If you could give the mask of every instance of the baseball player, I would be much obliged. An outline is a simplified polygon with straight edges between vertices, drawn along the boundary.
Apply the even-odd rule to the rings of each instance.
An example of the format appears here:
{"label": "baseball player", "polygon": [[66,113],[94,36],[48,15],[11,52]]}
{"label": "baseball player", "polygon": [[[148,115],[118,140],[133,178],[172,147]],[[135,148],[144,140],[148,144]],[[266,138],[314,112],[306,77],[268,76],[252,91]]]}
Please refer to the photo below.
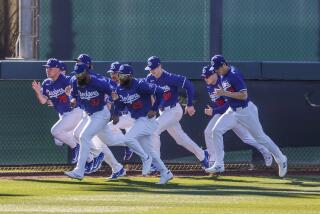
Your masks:
{"label": "baseball player", "polygon": [[[76,167],[74,170],[64,173],[69,177],[81,180],[84,176],[85,170],[85,164],[90,151],[91,143],[92,138],[96,135],[104,143],[108,145],[124,144],[124,138],[123,134],[115,135],[106,124],[110,117],[110,113],[109,109],[105,107],[105,95],[111,96],[112,88],[107,79],[101,78],[97,75],[93,74],[93,72],[89,72],[89,69],[87,65],[83,63],[76,63],[74,70],[76,77],[72,82],[71,105],[76,105],[77,101],[80,102],[80,106],[85,110],[87,120],[82,119],[75,132],[80,129],[81,131],[79,139],[81,145],[78,162]],[[147,163],[144,163],[144,169],[149,171],[152,159],[144,152],[140,145],[138,145],[130,142],[126,144],[135,151],[134,152],[144,158]],[[84,128],[78,128],[82,126]]]}
{"label": "baseball player", "polygon": [[[85,165],[85,174],[89,174],[99,170],[103,161],[104,161],[110,166],[112,170],[112,175],[106,179],[116,179],[125,175],[126,173],[123,167],[115,158],[111,151],[105,143],[101,141],[99,137],[95,136],[92,139],[92,143],[90,151],[89,156]],[[89,73],[96,76],[100,78],[104,78],[103,76],[92,71],[92,62],[91,57],[87,54],[81,54],[75,59],[76,63],[81,63],[85,64],[88,68]],[[74,132],[75,137],[79,140],[81,132],[88,120],[89,119],[86,113],[84,112],[82,121],[80,122],[78,126]]]}
{"label": "baseball player", "polygon": [[[211,167],[214,164],[216,155],[215,156],[214,143],[212,137],[213,131],[212,131],[214,127],[218,120],[224,112],[228,109],[229,105],[228,104],[223,97],[216,96],[215,90],[219,89],[220,84],[220,80],[218,77],[217,73],[210,69],[210,65],[203,67],[201,78],[203,78],[206,84],[206,86],[211,102],[203,112],[210,117],[212,117],[207,126],[204,132],[205,140],[209,153],[210,158],[209,163]],[[263,156],[266,166],[268,167],[272,165],[272,156],[270,152],[261,144],[257,143],[255,139],[251,135],[247,129],[243,125],[239,123],[232,129],[235,133],[243,142],[256,148]]]}
{"label": "baseball player", "polygon": [[222,88],[216,89],[215,93],[217,97],[224,96],[229,105],[229,107],[225,113],[223,113],[215,125],[212,131],[212,138],[216,157],[214,165],[206,170],[206,172],[211,173],[224,172],[224,165],[223,138],[223,134],[229,130],[235,128],[239,124],[247,128],[247,129],[256,141],[268,149],[274,157],[279,169],[279,176],[284,177],[287,172],[287,157],[281,152],[279,148],[264,132],[258,117],[258,110],[255,104],[249,100],[247,88],[242,75],[237,69],[229,65],[228,64],[222,55],[215,55],[211,60],[211,70],[217,73],[221,79]]}
{"label": "baseball player", "polygon": [[[125,109],[125,110],[121,112],[121,116],[119,117],[119,121],[115,126],[112,121],[108,123],[109,127],[116,132],[120,131],[119,130],[119,129],[126,130],[124,131],[128,132],[132,126],[134,122],[134,120],[131,116],[127,109]],[[112,81],[113,86],[116,88],[119,83],[120,85],[119,75],[119,71],[121,64],[118,62],[113,62],[107,72],[110,76]],[[123,161],[129,161],[132,156],[133,152],[129,147],[125,147]]]}
{"label": "baseball player", "polygon": [[[115,94],[113,94],[113,98],[115,101],[115,114],[113,121],[116,125],[119,120],[119,112],[127,107],[128,111],[131,113],[131,117],[135,119],[133,126],[125,135],[125,142],[140,142],[145,151],[152,157],[150,164],[151,167],[152,158],[160,172],[160,181],[156,184],[165,184],[173,178],[173,174],[167,169],[160,157],[154,150],[151,137],[155,130],[157,129],[156,112],[161,101],[163,93],[162,89],[153,84],[148,84],[146,81],[133,78],[133,69],[128,63],[120,66],[119,72],[120,82]],[[155,102],[151,104],[151,96],[155,96]],[[144,176],[150,172],[150,166],[148,171],[143,172]]]}
{"label": "baseball player", "polygon": [[182,88],[186,90],[188,101],[187,105],[185,109],[185,114],[187,113],[191,116],[195,115],[195,110],[192,103],[194,92],[194,87],[190,81],[186,77],[170,73],[162,69],[162,67],[159,57],[153,56],[148,59],[148,66],[144,69],[150,71],[150,74],[146,78],[149,83],[153,83],[161,87],[164,91],[163,98],[159,109],[160,115],[157,119],[159,125],[153,137],[153,141],[155,146],[156,151],[160,156],[160,135],[163,131],[167,130],[169,134],[173,137],[177,144],[182,146],[194,154],[201,162],[204,169],[209,167],[209,156],[207,151],[203,150],[183,131],[181,126],[179,122],[181,120],[183,113],[182,107],[178,102],[178,88]]}
{"label": "baseball player", "polygon": [[33,81],[32,86],[40,103],[43,104],[47,103],[48,99],[52,103],[54,108],[59,114],[59,119],[50,130],[55,139],[55,143],[60,146],[62,142],[70,147],[72,151],[72,158],[71,163],[73,164],[77,162],[78,155],[79,151],[79,145],[76,140],[72,134],[72,132],[75,128],[81,119],[82,115],[82,112],[76,105],[74,109],[70,107],[70,101],[68,96],[65,91],[66,87],[69,86],[70,78],[69,76],[64,76],[61,72],[60,62],[54,58],[49,58],[45,66],[47,74],[47,79],[43,81],[41,86],[39,82]]}

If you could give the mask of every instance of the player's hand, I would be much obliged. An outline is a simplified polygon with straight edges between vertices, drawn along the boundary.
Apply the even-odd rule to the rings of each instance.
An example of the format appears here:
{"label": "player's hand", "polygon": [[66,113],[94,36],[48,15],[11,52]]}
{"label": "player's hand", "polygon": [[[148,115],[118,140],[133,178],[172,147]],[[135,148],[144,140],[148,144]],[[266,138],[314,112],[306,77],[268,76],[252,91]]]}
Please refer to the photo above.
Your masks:
{"label": "player's hand", "polygon": [[33,90],[34,90],[39,93],[41,92],[41,86],[40,82],[36,82],[35,79],[32,83],[32,86]]}
{"label": "player's hand", "polygon": [[150,110],[147,114],[148,118],[152,118],[156,116],[157,112],[152,110]]}
{"label": "player's hand", "polygon": [[47,105],[50,107],[53,107],[53,105],[52,101],[48,99],[47,101]]}
{"label": "player's hand", "polygon": [[213,110],[211,106],[209,105],[206,106],[208,107],[204,109],[204,113],[209,116],[212,116],[213,112]]}
{"label": "player's hand", "polygon": [[76,108],[77,102],[76,98],[72,98],[70,101],[70,106],[74,108],[75,106]]}
{"label": "player's hand", "polygon": [[119,121],[119,116],[115,115],[112,115],[112,122],[115,126]]}
{"label": "player's hand", "polygon": [[72,87],[70,85],[65,88],[65,92],[67,96],[70,96],[72,89]]}
{"label": "player's hand", "polygon": [[216,96],[220,96],[218,97],[223,96],[224,96],[226,92],[220,85],[218,87],[220,88],[215,90]]}
{"label": "player's hand", "polygon": [[119,97],[117,93],[113,91],[111,94],[112,100],[114,101],[119,99]]}
{"label": "player's hand", "polygon": [[185,114],[188,114],[189,116],[193,116],[195,113],[196,112],[194,106],[186,106],[185,109]]}

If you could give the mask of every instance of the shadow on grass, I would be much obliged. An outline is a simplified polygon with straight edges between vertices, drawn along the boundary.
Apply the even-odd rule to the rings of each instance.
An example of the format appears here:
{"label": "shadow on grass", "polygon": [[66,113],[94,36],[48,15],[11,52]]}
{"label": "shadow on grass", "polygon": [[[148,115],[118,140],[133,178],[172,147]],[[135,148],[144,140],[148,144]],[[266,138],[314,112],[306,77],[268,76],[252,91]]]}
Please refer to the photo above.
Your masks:
{"label": "shadow on grass", "polygon": [[[230,182],[230,184],[221,184],[217,183],[209,184],[196,184],[198,183],[188,185],[175,183],[169,183],[165,185],[157,185],[148,181],[135,180],[128,178],[124,178],[114,181],[109,181],[104,183],[100,183],[81,181],[50,180],[26,179],[18,179],[22,181],[57,184],[78,185],[80,191],[111,192],[119,192],[142,193],[182,195],[195,195],[218,196],[266,196],[273,197],[296,198],[320,198],[320,192],[312,190],[303,190],[299,189],[301,185],[297,185],[297,188],[292,188],[291,183],[289,188],[279,188],[261,187],[243,184],[242,186],[231,184],[241,182],[246,183],[244,180],[231,179],[225,178],[210,178],[209,176],[207,180],[213,179],[224,182]],[[278,183],[282,187],[288,185],[285,183]],[[248,183],[253,183],[256,181],[249,181]],[[255,183],[264,183],[259,181],[258,181]],[[276,183],[269,183],[272,184],[278,184]]]}
{"label": "shadow on grass", "polygon": [[27,197],[32,195],[17,194],[8,194],[0,193],[0,197]]}

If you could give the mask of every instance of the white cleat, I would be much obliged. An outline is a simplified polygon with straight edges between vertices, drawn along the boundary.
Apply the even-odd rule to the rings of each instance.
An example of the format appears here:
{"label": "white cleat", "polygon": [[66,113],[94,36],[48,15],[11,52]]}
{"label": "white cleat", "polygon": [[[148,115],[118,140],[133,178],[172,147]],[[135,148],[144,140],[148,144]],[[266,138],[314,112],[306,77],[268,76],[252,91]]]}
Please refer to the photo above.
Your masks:
{"label": "white cleat", "polygon": [[287,162],[287,158],[288,157],[284,156],[284,161],[280,161],[282,162],[278,163],[279,171],[279,177],[284,177],[287,173],[288,168],[286,167],[288,167]]}
{"label": "white cleat", "polygon": [[204,170],[208,173],[220,173],[224,172],[224,169],[225,171],[224,165],[214,165],[211,167]]}
{"label": "white cleat", "polygon": [[271,153],[267,153],[269,154],[263,154],[263,156],[265,163],[266,166],[269,167],[271,166],[273,161],[273,157],[272,157]]}
{"label": "white cleat", "polygon": [[151,170],[152,159],[151,156],[147,156],[149,157],[147,159],[143,161],[142,171],[142,175],[145,176],[149,174]]}
{"label": "white cleat", "polygon": [[82,180],[84,176],[79,175],[73,171],[67,171],[69,172],[64,172],[64,174],[73,179]]}
{"label": "white cleat", "polygon": [[169,181],[173,179],[173,173],[172,175],[171,171],[166,172],[165,174],[161,175],[160,180],[158,183],[155,184],[162,185],[168,183]]}

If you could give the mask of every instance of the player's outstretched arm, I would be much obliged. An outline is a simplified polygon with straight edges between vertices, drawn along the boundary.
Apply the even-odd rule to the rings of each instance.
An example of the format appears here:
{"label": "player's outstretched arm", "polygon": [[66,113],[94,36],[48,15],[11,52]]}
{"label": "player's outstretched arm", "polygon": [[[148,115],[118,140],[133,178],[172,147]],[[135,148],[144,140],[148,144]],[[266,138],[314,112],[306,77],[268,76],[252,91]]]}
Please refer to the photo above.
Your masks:
{"label": "player's outstretched arm", "polygon": [[32,83],[32,87],[35,92],[36,96],[38,100],[41,104],[45,104],[47,102],[48,98],[42,94],[42,90],[41,90],[42,88],[40,82],[36,82],[35,79]]}

